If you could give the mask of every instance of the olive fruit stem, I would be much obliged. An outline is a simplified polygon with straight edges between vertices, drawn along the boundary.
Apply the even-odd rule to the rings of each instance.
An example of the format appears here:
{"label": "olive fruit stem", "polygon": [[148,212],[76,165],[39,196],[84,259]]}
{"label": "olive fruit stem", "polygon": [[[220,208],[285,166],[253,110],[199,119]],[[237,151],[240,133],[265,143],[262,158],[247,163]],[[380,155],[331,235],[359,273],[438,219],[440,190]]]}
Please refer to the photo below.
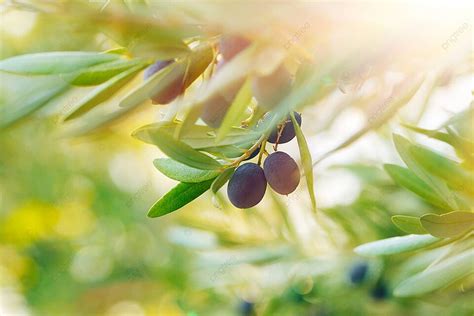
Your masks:
{"label": "olive fruit stem", "polygon": [[261,165],[262,158],[263,154],[266,150],[265,151],[265,146],[267,141],[265,140],[261,143],[260,150],[258,160],[258,165]]}
{"label": "olive fruit stem", "polygon": [[249,118],[241,122],[242,127],[244,127],[253,126],[257,121],[261,119],[266,112],[267,111],[258,106],[257,106],[252,109],[252,113]]}
{"label": "olive fruit stem", "polygon": [[241,156],[234,161],[230,164],[226,166],[224,166],[224,168],[235,167],[237,166],[251,155],[266,139],[267,137],[264,133],[258,140],[258,141]]}
{"label": "olive fruit stem", "polygon": [[287,123],[283,123],[283,124],[279,126],[278,131],[277,138],[275,143],[273,147],[275,152],[276,150],[277,152],[279,141],[280,139],[286,124]]}

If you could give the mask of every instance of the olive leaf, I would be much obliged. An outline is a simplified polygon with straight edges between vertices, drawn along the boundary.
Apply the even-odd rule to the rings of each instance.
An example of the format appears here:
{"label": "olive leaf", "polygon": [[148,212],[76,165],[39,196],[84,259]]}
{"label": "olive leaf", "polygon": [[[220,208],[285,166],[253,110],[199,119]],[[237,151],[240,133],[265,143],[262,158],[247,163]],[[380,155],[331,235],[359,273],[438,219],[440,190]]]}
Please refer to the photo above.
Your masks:
{"label": "olive leaf", "polygon": [[[216,137],[215,130],[207,126],[199,125],[193,125],[186,134],[180,136],[179,140],[185,143],[191,147],[198,150],[215,149],[221,146],[226,146],[233,145],[237,146],[237,151],[240,145],[250,143],[259,137],[258,133],[241,128],[232,128],[225,138],[218,142],[216,142]],[[180,127],[182,123],[178,121],[165,121],[146,125],[136,130],[133,134],[135,137],[146,143],[154,144],[153,140],[153,136],[157,136],[163,133],[167,133],[171,135],[176,135],[176,132]]]}
{"label": "olive leaf", "polygon": [[444,180],[453,187],[453,188],[470,192],[474,192],[474,189],[472,185],[474,182],[474,174],[462,168],[460,164],[424,147],[418,146],[414,146],[410,148],[410,152],[415,160],[428,172]]}
{"label": "olive leaf", "polygon": [[221,187],[225,185],[230,178],[231,178],[235,171],[235,168],[227,168],[216,178],[215,179],[211,186],[211,190],[213,193],[217,193]]}
{"label": "olive leaf", "polygon": [[405,232],[411,234],[426,234],[427,232],[423,227],[420,222],[420,218],[412,216],[398,215],[394,215],[391,219],[394,224],[400,229]]}
{"label": "olive leaf", "polygon": [[364,244],[357,247],[354,250],[357,254],[365,256],[372,256],[389,255],[412,251],[424,248],[433,244],[439,241],[440,239],[430,235],[426,234],[424,235],[410,235],[399,237],[394,237],[386,239],[376,241]]}
{"label": "olive leaf", "polygon": [[217,133],[216,142],[220,141],[226,136],[233,126],[240,125],[240,120],[242,116],[250,102],[252,98],[252,93],[250,84],[250,80],[247,80],[241,88],[237,94],[231,105],[227,111],[220,127]]}
{"label": "olive leaf", "polygon": [[100,85],[95,88],[90,92],[82,99],[77,103],[72,106],[70,110],[63,119],[65,121],[78,117],[82,115],[90,110],[99,104],[105,101],[110,98],[113,94],[119,90],[137,74],[146,64],[142,64],[131,68],[123,72]]}
{"label": "olive leaf", "polygon": [[175,84],[177,80],[184,79],[183,85],[187,87],[200,76],[209,65],[213,59],[213,52],[211,47],[206,42],[197,47],[184,58],[166,67],[152,76],[151,77],[129,93],[119,104],[120,107],[131,108],[138,106],[144,102]]}
{"label": "olive leaf", "polygon": [[124,71],[140,64],[142,64],[142,69],[146,64],[142,60],[138,59],[130,60],[121,59],[99,64],[88,68],[80,70],[75,78],[71,82],[72,85],[82,86],[86,86],[97,85],[106,82],[106,81]]}
{"label": "olive leaf", "polygon": [[[148,136],[152,143],[160,148],[161,151],[171,158],[188,166],[199,169],[206,170],[217,170],[221,168],[221,164],[209,156],[198,151],[181,141],[176,139],[169,134],[164,132],[162,133],[155,133]],[[146,130],[139,130],[133,134],[135,138],[137,134],[149,132]]]}
{"label": "olive leaf", "polygon": [[460,279],[473,273],[474,251],[471,249],[452,257],[448,258],[405,280],[398,285],[394,290],[394,295],[400,297],[405,297],[416,296],[428,293],[446,286]]}
{"label": "olive leaf", "polygon": [[401,125],[411,130],[429,137],[435,139],[442,141],[451,145],[453,144],[453,142],[449,134],[435,130],[431,130],[425,129],[405,123],[402,123]]}
{"label": "olive leaf", "polygon": [[202,182],[194,183],[180,183],[162,197],[152,206],[148,212],[148,217],[159,217],[170,213],[177,210],[186,205],[192,201],[197,198],[209,189],[214,179],[210,179]]}
{"label": "olive leaf", "polygon": [[386,171],[395,182],[401,186],[411,191],[419,196],[431,204],[439,207],[443,209],[451,209],[449,205],[442,199],[438,196],[434,190],[409,169],[400,166],[389,164],[385,164],[384,168]]}
{"label": "olive leaf", "polygon": [[474,213],[471,212],[459,211],[452,212],[440,215],[434,214],[429,214],[423,215],[420,219],[421,224],[426,231],[435,237],[446,238],[452,237],[463,234],[468,232],[474,228]]}
{"label": "olive leaf", "polygon": [[26,75],[37,75],[60,74],[67,73],[102,63],[109,62],[119,59],[121,57],[116,54],[111,54],[91,52],[49,52],[45,53],[39,53],[16,56],[6,59],[0,61],[0,71],[11,72]]}
{"label": "olive leaf", "polygon": [[172,159],[164,158],[155,159],[153,163],[158,170],[162,173],[169,178],[182,182],[193,183],[202,182],[207,180],[216,178],[220,173],[217,171],[196,169],[176,161]]}
{"label": "olive leaf", "polygon": [[448,186],[442,181],[434,176],[426,170],[426,166],[423,165],[414,157],[412,149],[413,149],[414,145],[410,143],[407,139],[394,133],[393,138],[397,150],[403,161],[407,164],[408,168],[412,171],[423,181],[435,191],[449,206],[451,210],[457,209],[458,207],[454,193],[449,190]]}
{"label": "olive leaf", "polygon": [[6,127],[27,116],[42,107],[46,105],[56,97],[67,90],[69,84],[62,76],[54,75],[29,77],[15,74],[0,72],[0,101],[0,128]]}
{"label": "olive leaf", "polygon": [[312,158],[305,138],[299,125],[294,116],[293,112],[290,113],[291,118],[294,128],[300,152],[301,160],[303,167],[307,184],[308,191],[311,201],[312,210],[316,211],[317,208],[316,203],[316,198],[314,192],[314,184]]}

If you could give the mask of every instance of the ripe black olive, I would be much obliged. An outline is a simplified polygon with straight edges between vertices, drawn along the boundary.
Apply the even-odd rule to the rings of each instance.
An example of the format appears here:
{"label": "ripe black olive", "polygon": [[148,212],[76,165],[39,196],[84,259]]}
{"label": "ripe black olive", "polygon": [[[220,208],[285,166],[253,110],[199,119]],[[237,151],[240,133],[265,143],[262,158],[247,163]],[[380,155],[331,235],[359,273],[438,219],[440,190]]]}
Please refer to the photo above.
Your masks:
{"label": "ripe black olive", "polygon": [[267,182],[265,178],[264,172],[260,166],[254,163],[247,163],[238,167],[228,183],[227,192],[229,199],[233,205],[239,208],[249,208],[258,204],[262,199],[265,193]]}
{"label": "ripe black olive", "polygon": [[295,161],[287,154],[283,152],[277,151],[267,157],[264,163],[264,173],[270,187],[279,194],[286,195],[292,193],[297,187],[300,181],[300,174],[299,169]]}

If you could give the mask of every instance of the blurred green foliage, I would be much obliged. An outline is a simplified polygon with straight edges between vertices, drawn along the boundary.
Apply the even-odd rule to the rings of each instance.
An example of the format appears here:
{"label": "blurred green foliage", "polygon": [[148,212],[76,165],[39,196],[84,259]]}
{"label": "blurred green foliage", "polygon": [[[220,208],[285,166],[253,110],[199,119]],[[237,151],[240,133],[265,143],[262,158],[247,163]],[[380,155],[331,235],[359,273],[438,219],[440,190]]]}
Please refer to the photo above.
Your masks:
{"label": "blurred green foliage", "polygon": [[[360,189],[352,200],[321,207],[316,216],[310,209],[309,198],[304,189],[286,198],[269,193],[261,206],[244,211],[238,211],[230,206],[222,193],[205,195],[180,213],[153,220],[146,217],[146,211],[154,201],[173,186],[174,182],[158,176],[149,156],[157,157],[159,152],[144,152],[143,147],[129,136],[132,127],[109,128],[83,138],[68,138],[58,132],[59,122],[47,118],[44,112],[41,120],[30,118],[10,128],[0,130],[0,314],[14,314],[26,310],[32,315],[316,315],[468,315],[474,314],[472,276],[421,297],[397,298],[392,292],[400,283],[421,271],[427,266],[471,249],[472,236],[468,233],[451,249],[450,244],[413,253],[364,258],[354,254],[353,249],[361,244],[406,234],[392,223],[391,217],[400,214],[418,218],[427,213],[445,213],[451,201],[441,194],[436,195],[442,202],[429,200],[408,184],[384,169],[381,161],[358,161],[334,165],[327,172],[339,172],[357,179]],[[25,19],[34,17],[32,28],[25,36],[15,37],[3,32],[0,59],[28,53],[58,51],[102,51],[122,44],[137,56],[149,57],[149,53],[158,50],[162,56],[186,54],[187,50],[180,42],[183,37],[202,36],[201,29],[190,23],[188,27],[164,28],[146,35],[141,44],[151,42],[147,36],[158,39],[149,45],[135,45],[132,39],[149,26],[139,1],[119,1],[111,6],[127,7],[127,13],[109,20],[90,15],[95,20],[83,20],[92,12],[82,11],[87,6],[93,12],[105,4],[78,1],[67,4],[70,12],[34,13],[28,5],[16,4]],[[454,175],[472,174],[473,108],[452,117],[445,126],[431,131],[409,126],[415,132],[449,144],[457,155]],[[468,177],[461,181],[433,165],[429,166],[428,178],[455,196],[454,202],[472,211],[472,188]],[[358,99],[351,106],[366,110],[372,123],[340,148],[349,146],[367,132],[381,126],[400,108],[394,104],[394,113],[377,121],[378,107],[370,117],[370,106],[385,98]],[[353,268],[364,264],[368,270],[355,282]],[[381,139],[392,148],[387,128],[380,128]],[[42,10],[50,10],[54,3],[32,1]],[[328,130],[341,111],[336,109],[323,131]],[[199,16],[199,7],[190,6],[190,16]],[[315,97],[325,98],[329,90]],[[174,11],[165,5],[163,12]],[[417,138],[409,132],[410,142]],[[313,130],[310,125],[302,129]]]}

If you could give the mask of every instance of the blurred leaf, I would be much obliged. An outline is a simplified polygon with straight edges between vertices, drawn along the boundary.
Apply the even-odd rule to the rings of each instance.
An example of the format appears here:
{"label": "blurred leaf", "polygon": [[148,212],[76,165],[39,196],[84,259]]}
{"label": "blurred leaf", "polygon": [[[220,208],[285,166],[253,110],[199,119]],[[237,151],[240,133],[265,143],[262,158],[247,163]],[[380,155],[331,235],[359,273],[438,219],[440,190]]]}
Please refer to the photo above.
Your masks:
{"label": "blurred leaf", "polygon": [[[240,144],[249,143],[249,140],[255,140],[260,136],[255,132],[240,128],[233,128],[224,139],[217,143],[215,140],[216,139],[215,130],[207,126],[201,125],[193,125],[186,134],[182,135],[179,139],[183,142],[195,149],[203,150],[209,148],[217,148],[220,146],[236,145],[238,148]],[[147,125],[138,129],[133,133],[135,137],[147,143],[153,144],[153,136],[163,133],[167,133],[171,135],[176,135],[176,130],[180,128],[182,122],[178,122],[160,122]]]}
{"label": "blurred leaf", "polygon": [[242,156],[246,151],[246,149],[238,147],[239,146],[229,145],[223,145],[225,146],[208,147],[201,149],[201,150],[211,154],[211,155],[225,159],[234,158],[236,158]]}
{"label": "blurred leaf", "polygon": [[400,215],[396,215],[391,218],[393,223],[400,229],[405,232],[411,234],[426,234],[427,232],[423,227],[420,222],[420,218],[411,216]]}
{"label": "blurred leaf", "polygon": [[315,212],[317,208],[316,205],[316,198],[314,192],[314,179],[312,162],[312,158],[305,138],[301,130],[301,129],[296,120],[293,112],[290,112],[291,118],[294,128],[300,152],[301,160],[303,167],[307,184],[308,193],[309,193],[311,201],[312,208]]}
{"label": "blurred leaf", "polygon": [[0,61],[0,70],[10,72],[32,75],[61,74],[68,73],[83,68],[106,62],[114,61],[120,58],[120,56],[115,54],[109,54],[90,52],[50,52],[46,53],[42,53],[23,55],[13,57]]}
{"label": "blurred leaf", "polygon": [[369,122],[362,128],[351,136],[349,138],[333,149],[327,152],[313,164],[316,165],[334,153],[344,148],[348,147],[368,132],[381,126],[389,120],[404,106],[412,99],[422,85],[424,78],[420,78],[412,82],[408,82],[399,86],[392,92],[391,96],[383,100],[382,107],[378,107],[376,112],[369,117]]}
{"label": "blurred leaf", "polygon": [[440,215],[434,214],[427,214],[422,216],[420,220],[422,225],[427,232],[436,237],[445,238],[453,237],[459,235],[463,234],[468,232],[474,228],[474,213],[471,212],[459,211],[452,212]]}
{"label": "blurred leaf", "polygon": [[30,77],[0,72],[0,128],[5,127],[30,114],[46,104],[63,92],[67,90],[69,84],[63,77],[56,75]]}
{"label": "blurred leaf", "polygon": [[167,214],[179,209],[192,201],[201,195],[209,189],[211,185],[214,180],[212,179],[203,182],[193,183],[180,183],[156,202],[150,209],[148,213],[148,217],[159,217]]}
{"label": "blurred leaf", "polygon": [[252,98],[252,92],[250,82],[248,79],[243,85],[236,96],[231,105],[227,111],[220,127],[217,133],[216,142],[220,141],[226,136],[233,126],[238,125],[240,126],[240,120],[242,116],[249,104]]}
{"label": "blurred leaf", "polygon": [[414,146],[405,138],[394,133],[393,137],[396,148],[399,154],[410,170],[414,172],[417,176],[434,190],[450,207],[450,209],[454,210],[458,208],[454,194],[449,189],[445,183],[431,175],[413,156],[412,149]]}
{"label": "blurred leaf", "polygon": [[120,102],[119,107],[133,107],[137,106],[168,88],[182,78],[184,78],[184,86],[187,87],[200,76],[209,65],[213,58],[213,49],[207,44],[202,44],[196,48],[186,57],[166,67],[155,74],[132,91]]}
{"label": "blurred leaf", "polygon": [[65,116],[63,120],[66,121],[70,120],[82,115],[90,110],[99,104],[111,98],[112,95],[119,90],[128,82],[132,79],[134,75],[142,69],[146,64],[142,64],[123,72],[116,76],[99,86],[94,89],[76,104],[72,107],[70,112]]}
{"label": "blurred leaf", "polygon": [[450,127],[454,129],[460,136],[460,137],[468,139],[472,139],[472,134],[474,131],[474,101],[472,100],[470,105],[467,109],[456,114],[452,117],[446,122],[444,123],[442,127]]}
{"label": "blurred leaf", "polygon": [[355,248],[354,250],[357,254],[365,256],[372,256],[389,255],[401,253],[420,249],[431,245],[439,241],[440,239],[427,234],[425,235],[410,235],[399,237],[395,237],[372,242],[361,245]]}
{"label": "blurred leaf", "polygon": [[406,297],[422,295],[449,285],[458,280],[473,273],[474,251],[471,249],[442,261],[418,274],[404,281],[395,288],[394,295],[400,297]]}
{"label": "blurred leaf", "polygon": [[129,108],[135,107],[148,100],[159,93],[164,90],[179,79],[184,72],[182,65],[177,63],[172,63],[164,68],[157,72],[149,78],[139,85],[124,97],[121,101],[119,105],[120,107]]}
{"label": "blurred leaf", "polygon": [[404,280],[411,276],[424,270],[429,267],[432,263],[437,261],[449,254],[451,248],[451,244],[448,245],[420,252],[411,256],[402,262],[397,268],[397,273],[395,278],[399,283]]}
{"label": "blurred leaf", "polygon": [[231,178],[235,171],[235,168],[227,168],[215,179],[211,186],[211,189],[213,193],[217,193],[221,187],[225,185],[230,178]]}
{"label": "blurred leaf", "polygon": [[172,159],[161,158],[159,159],[155,159],[153,163],[158,170],[162,173],[169,178],[182,182],[193,183],[202,182],[207,180],[216,178],[220,173],[217,171],[204,170],[193,168],[178,162]]}
{"label": "blurred leaf", "polygon": [[116,42],[125,47],[135,56],[146,57],[151,57],[161,59],[170,59],[182,56],[190,52],[190,48],[182,41],[200,34],[202,30],[196,25],[187,24],[185,27],[177,23],[172,23],[172,25],[166,26],[157,18],[149,16],[146,11],[139,15],[129,14],[116,14],[120,11],[109,11],[108,14],[103,14],[94,15],[94,21],[98,23],[101,31]]}
{"label": "blurred leaf", "polygon": [[113,77],[118,74],[132,67],[142,64],[141,69],[146,65],[143,61],[137,59],[133,60],[125,60],[121,59],[110,62],[104,63],[87,68],[80,71],[77,77],[72,80],[71,84],[81,86],[97,85],[102,83]]}
{"label": "blurred leaf", "polygon": [[456,150],[457,148],[457,154],[461,157],[465,159],[466,161],[472,165],[474,165],[474,143],[472,140],[464,138],[458,135],[457,135],[455,131],[449,127],[447,127],[448,134],[451,136],[453,144],[452,145]]}
{"label": "blurred leaf", "polygon": [[[152,142],[152,143],[160,148],[161,151],[171,158],[188,166],[204,170],[217,170],[222,166],[216,160],[204,154],[193,149],[193,148],[179,140],[174,139],[169,133],[161,133],[157,134],[147,135]],[[141,133],[148,133],[148,130],[139,130],[134,132],[133,136],[139,138]]]}
{"label": "blurred leaf", "polygon": [[444,157],[436,152],[427,149],[420,146],[414,146],[410,148],[410,152],[414,158],[426,171],[443,179],[453,187],[457,189],[473,192],[474,174],[467,171],[462,168],[459,163]]}
{"label": "blurred leaf", "polygon": [[418,195],[428,202],[439,207],[443,209],[451,209],[449,205],[443,200],[439,198],[435,191],[418,177],[409,169],[397,165],[387,164],[383,166],[387,172],[394,181],[398,184],[404,187]]}
{"label": "blurred leaf", "polygon": [[432,130],[424,129],[419,127],[404,123],[401,124],[401,125],[411,130],[429,137],[432,138],[439,140],[452,145],[452,140],[449,134],[441,132],[437,130]]}

